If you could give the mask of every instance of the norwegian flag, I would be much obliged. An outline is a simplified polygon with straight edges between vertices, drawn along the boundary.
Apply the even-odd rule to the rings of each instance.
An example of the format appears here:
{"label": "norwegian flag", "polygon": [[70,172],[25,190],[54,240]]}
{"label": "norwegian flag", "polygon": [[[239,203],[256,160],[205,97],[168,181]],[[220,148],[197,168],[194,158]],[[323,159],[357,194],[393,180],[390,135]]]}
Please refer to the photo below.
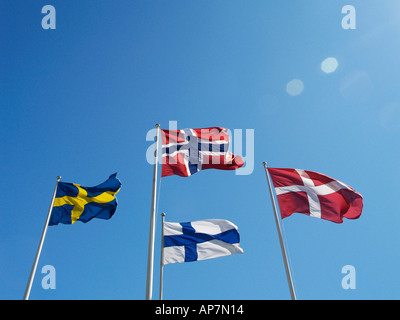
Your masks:
{"label": "norwegian flag", "polygon": [[229,150],[229,135],[226,133],[227,129],[220,127],[209,127],[211,128],[174,130],[161,130],[162,142],[162,171],[161,176],[164,177],[172,175],[187,177],[201,170],[209,169],[234,170],[242,167],[244,163],[241,157],[233,155]]}
{"label": "norwegian flag", "polygon": [[361,195],[345,184],[339,181],[322,174],[310,171],[295,169],[268,168],[269,173],[273,182],[279,205],[282,219],[289,216],[293,213],[302,213],[314,217],[328,220],[337,223],[343,223],[343,217],[350,219],[356,219],[360,217],[363,206],[363,199]]}

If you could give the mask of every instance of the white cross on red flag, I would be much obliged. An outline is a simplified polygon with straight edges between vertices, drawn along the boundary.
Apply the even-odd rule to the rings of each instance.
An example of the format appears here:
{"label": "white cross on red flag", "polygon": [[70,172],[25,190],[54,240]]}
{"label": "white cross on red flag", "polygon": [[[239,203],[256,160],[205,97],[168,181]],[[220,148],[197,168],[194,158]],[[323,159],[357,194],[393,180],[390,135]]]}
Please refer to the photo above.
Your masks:
{"label": "white cross on red flag", "polygon": [[345,184],[320,173],[305,170],[282,168],[267,168],[273,182],[279,205],[282,219],[289,216],[294,213],[302,213],[310,216],[327,220],[337,223],[343,223],[343,217],[350,219],[356,219],[360,217],[363,206],[363,199],[361,195]]}

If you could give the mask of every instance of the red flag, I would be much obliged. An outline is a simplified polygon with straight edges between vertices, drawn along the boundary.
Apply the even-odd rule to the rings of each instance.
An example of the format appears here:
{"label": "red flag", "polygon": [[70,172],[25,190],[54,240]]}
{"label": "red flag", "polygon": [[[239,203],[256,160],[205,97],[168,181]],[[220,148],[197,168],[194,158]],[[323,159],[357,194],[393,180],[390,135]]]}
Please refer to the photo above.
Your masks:
{"label": "red flag", "polygon": [[339,181],[322,174],[310,171],[295,169],[268,168],[269,173],[273,182],[279,205],[282,219],[289,216],[293,213],[303,213],[315,217],[325,219],[337,223],[343,223],[343,217],[350,219],[356,219],[360,217],[362,211],[363,205],[362,195],[356,192],[350,187]]}
{"label": "red flag", "polygon": [[241,157],[233,155],[229,150],[229,135],[226,133],[227,129],[220,127],[212,127],[210,128],[174,130],[161,130],[162,142],[162,177],[173,175],[178,175],[183,177],[187,177],[201,170],[209,169],[234,170],[242,167],[244,163]]}

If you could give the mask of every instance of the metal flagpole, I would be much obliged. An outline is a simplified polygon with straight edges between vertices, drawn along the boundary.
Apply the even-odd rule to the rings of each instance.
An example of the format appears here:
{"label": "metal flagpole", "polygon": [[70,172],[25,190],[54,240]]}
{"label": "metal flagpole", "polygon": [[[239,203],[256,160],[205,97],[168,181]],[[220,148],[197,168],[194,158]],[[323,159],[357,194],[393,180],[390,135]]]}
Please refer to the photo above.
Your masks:
{"label": "metal flagpole", "polygon": [[57,191],[59,181],[61,180],[61,176],[57,176],[57,180],[56,184],[47,216],[47,217],[43,230],[34,261],[29,278],[25,291],[23,298],[23,300],[28,300],[29,298],[30,293],[33,281],[35,275],[38,262],[41,252],[46,234],[54,203]]}
{"label": "metal flagpole", "polygon": [[156,140],[154,160],[153,182],[152,193],[151,211],[150,218],[150,227],[149,236],[148,255],[147,272],[146,291],[146,300],[152,300],[153,275],[154,255],[155,224],[156,199],[157,188],[158,156],[159,135],[160,131],[160,125],[156,123]]}
{"label": "metal flagpole", "polygon": [[159,296],[159,300],[162,300],[163,294],[163,270],[164,266],[163,262],[164,258],[164,229],[165,213],[163,213],[161,214],[162,218],[162,227],[161,242],[160,267],[160,283]]}
{"label": "metal flagpole", "polygon": [[286,273],[288,283],[291,297],[292,300],[296,300],[296,296],[291,275],[287,257],[284,242],[282,236],[282,234],[278,215],[274,197],[270,180],[267,168],[267,163],[263,162],[264,167],[269,187],[270,194],[274,212],[276,225],[278,232],[280,244],[284,262]]}

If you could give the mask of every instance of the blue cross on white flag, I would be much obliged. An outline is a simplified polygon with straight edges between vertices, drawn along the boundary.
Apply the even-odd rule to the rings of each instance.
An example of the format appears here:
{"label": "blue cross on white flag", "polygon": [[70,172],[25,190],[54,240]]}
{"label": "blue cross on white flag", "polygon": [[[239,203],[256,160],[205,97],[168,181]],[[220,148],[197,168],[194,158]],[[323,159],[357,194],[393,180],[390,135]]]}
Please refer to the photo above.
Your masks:
{"label": "blue cross on white flag", "polygon": [[163,264],[187,262],[202,260],[224,256],[231,255],[235,253],[243,253],[243,249],[239,247],[240,238],[237,226],[227,220],[215,219],[180,223],[164,222],[164,255]]}

